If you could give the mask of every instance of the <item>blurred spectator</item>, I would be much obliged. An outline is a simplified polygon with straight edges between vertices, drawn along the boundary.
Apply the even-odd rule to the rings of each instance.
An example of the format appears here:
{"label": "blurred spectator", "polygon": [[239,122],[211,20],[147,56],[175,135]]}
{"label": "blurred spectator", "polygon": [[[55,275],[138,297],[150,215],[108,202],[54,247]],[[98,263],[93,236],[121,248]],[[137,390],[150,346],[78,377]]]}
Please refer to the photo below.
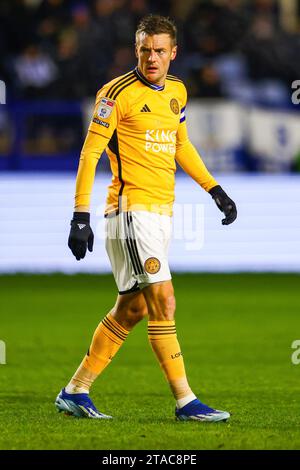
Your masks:
{"label": "blurred spectator", "polygon": [[106,36],[107,31],[100,26],[92,16],[92,12],[84,1],[73,5],[71,9],[71,29],[75,34],[77,46],[76,57],[75,56],[77,66],[76,77],[78,82],[76,86],[77,92],[75,97],[94,95],[96,91],[100,88],[100,84],[106,80],[107,68],[111,61],[111,56],[113,53],[113,46],[109,43],[110,35]]}
{"label": "blurred spectator", "polygon": [[112,80],[114,78],[125,73],[131,69],[135,67],[135,60],[134,49],[131,45],[130,47],[121,47],[117,49],[114,56],[114,60],[113,64],[109,67],[108,72],[108,77],[107,75],[108,80]]}
{"label": "blurred spectator", "polygon": [[39,39],[44,48],[49,48],[50,50],[55,47],[55,42],[59,34],[63,28],[67,26],[69,20],[68,13],[68,1],[60,0],[42,0],[38,6],[35,14],[36,24],[36,32]]}
{"label": "blurred spectator", "polygon": [[281,28],[284,23],[280,17],[279,0],[187,0],[183,3],[177,0],[71,0],[0,0],[0,51],[1,57],[0,78],[16,86],[8,88],[10,95],[25,97],[58,97],[68,99],[79,99],[92,95],[109,79],[127,71],[136,64],[133,54],[135,29],[141,17],[148,13],[158,13],[172,16],[177,23],[179,40],[178,58],[172,66],[171,72],[189,80],[191,92],[196,96],[228,96],[238,99],[242,96],[249,100],[262,95],[262,90],[268,90],[265,97],[276,96],[278,102],[284,100],[291,82],[300,76],[300,63],[298,59],[300,50],[300,35]]}
{"label": "blurred spectator", "polygon": [[257,80],[270,79],[275,78],[280,79],[290,86],[290,84],[300,72],[299,62],[297,59],[299,52],[299,44],[296,43],[293,36],[286,33],[280,28],[272,0],[256,0],[255,5],[257,9],[249,28],[243,39],[242,48],[248,62],[249,75],[252,79]]}
{"label": "blurred spectator", "polygon": [[224,96],[222,91],[222,87],[220,77],[215,67],[211,64],[207,63],[206,65],[199,69],[192,72],[188,81],[189,92],[190,96],[196,97],[207,98],[220,98]]}
{"label": "blurred spectator", "polygon": [[16,84],[21,96],[21,97],[34,98],[38,98],[45,97],[53,92],[52,86],[54,83],[58,73],[57,68],[51,58],[46,54],[42,52],[38,45],[30,44],[24,50],[16,59],[14,64],[14,68],[16,75]]}
{"label": "blurred spectator", "polygon": [[62,99],[72,99],[81,97],[84,90],[81,90],[82,84],[79,79],[80,69],[80,63],[78,57],[78,39],[75,32],[71,29],[70,29],[63,32],[58,41],[56,62],[59,68],[60,73],[56,83],[56,89],[58,97]]}
{"label": "blurred spectator", "polygon": [[130,0],[129,3],[129,8],[133,19],[134,25],[137,25],[141,18],[150,12],[149,7],[146,0]]}

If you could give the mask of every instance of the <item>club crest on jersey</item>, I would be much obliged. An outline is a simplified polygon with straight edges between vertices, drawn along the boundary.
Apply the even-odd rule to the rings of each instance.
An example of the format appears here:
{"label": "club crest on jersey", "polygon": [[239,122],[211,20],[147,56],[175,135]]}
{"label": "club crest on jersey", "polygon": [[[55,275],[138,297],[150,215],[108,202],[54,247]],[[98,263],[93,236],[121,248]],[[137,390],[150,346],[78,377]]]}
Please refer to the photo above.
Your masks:
{"label": "club crest on jersey", "polygon": [[149,257],[144,263],[144,267],[147,273],[148,272],[150,274],[156,274],[160,269],[161,265],[160,261],[157,258],[153,257]]}
{"label": "club crest on jersey", "polygon": [[101,98],[97,111],[97,115],[101,118],[103,118],[105,119],[109,117],[115,105],[115,102],[104,97],[105,98]]}
{"label": "club crest on jersey", "polygon": [[174,114],[179,114],[179,106],[178,101],[174,98],[170,100],[170,107]]}

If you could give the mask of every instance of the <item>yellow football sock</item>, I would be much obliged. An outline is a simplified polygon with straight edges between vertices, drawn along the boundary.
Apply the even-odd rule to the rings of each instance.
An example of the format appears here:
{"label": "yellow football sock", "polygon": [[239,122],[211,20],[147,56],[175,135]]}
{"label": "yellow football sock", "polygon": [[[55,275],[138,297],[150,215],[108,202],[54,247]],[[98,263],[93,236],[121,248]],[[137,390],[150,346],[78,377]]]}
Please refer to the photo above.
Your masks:
{"label": "yellow football sock", "polygon": [[108,314],[98,326],[95,332],[88,352],[66,388],[66,391],[76,393],[86,391],[88,391],[93,382],[98,376],[107,366],[111,361],[121,346],[128,335],[129,331],[124,328],[113,318],[111,314]]}
{"label": "yellow football sock", "polygon": [[175,321],[148,321],[148,337],[152,348],[157,357],[161,367],[170,386],[174,396],[178,400],[192,394],[192,391],[188,383],[186,376],[183,358],[177,338],[176,332]]}

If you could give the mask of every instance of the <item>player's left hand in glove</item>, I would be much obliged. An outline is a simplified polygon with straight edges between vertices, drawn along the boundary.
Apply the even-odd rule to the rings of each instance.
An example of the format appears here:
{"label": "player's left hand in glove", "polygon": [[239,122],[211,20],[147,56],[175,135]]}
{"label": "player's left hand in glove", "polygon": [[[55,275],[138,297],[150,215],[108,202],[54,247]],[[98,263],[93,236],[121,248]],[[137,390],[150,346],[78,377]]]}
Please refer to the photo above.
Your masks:
{"label": "player's left hand in glove", "polygon": [[71,221],[71,227],[69,236],[68,241],[68,246],[77,260],[83,259],[85,256],[87,248],[91,253],[93,250],[94,235],[90,225],[90,214],[86,212],[73,212],[73,218]]}
{"label": "player's left hand in glove", "polygon": [[225,218],[221,221],[223,225],[228,225],[234,222],[237,217],[237,211],[236,206],[233,200],[231,200],[225,192],[220,185],[213,187],[209,192],[217,205],[217,207],[225,214]]}

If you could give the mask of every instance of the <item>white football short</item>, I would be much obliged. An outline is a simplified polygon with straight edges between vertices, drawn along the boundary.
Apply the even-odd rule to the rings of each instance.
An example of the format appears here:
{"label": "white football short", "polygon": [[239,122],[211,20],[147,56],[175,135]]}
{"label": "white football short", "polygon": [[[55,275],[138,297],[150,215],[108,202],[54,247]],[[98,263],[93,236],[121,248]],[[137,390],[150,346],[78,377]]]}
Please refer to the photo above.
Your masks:
{"label": "white football short", "polygon": [[171,234],[171,217],[147,211],[134,211],[130,212],[125,212],[106,218],[105,226],[106,236],[106,248],[111,264],[114,277],[120,294],[124,294],[141,289],[147,285],[152,283],[170,280],[171,276],[168,261],[168,251]]}

